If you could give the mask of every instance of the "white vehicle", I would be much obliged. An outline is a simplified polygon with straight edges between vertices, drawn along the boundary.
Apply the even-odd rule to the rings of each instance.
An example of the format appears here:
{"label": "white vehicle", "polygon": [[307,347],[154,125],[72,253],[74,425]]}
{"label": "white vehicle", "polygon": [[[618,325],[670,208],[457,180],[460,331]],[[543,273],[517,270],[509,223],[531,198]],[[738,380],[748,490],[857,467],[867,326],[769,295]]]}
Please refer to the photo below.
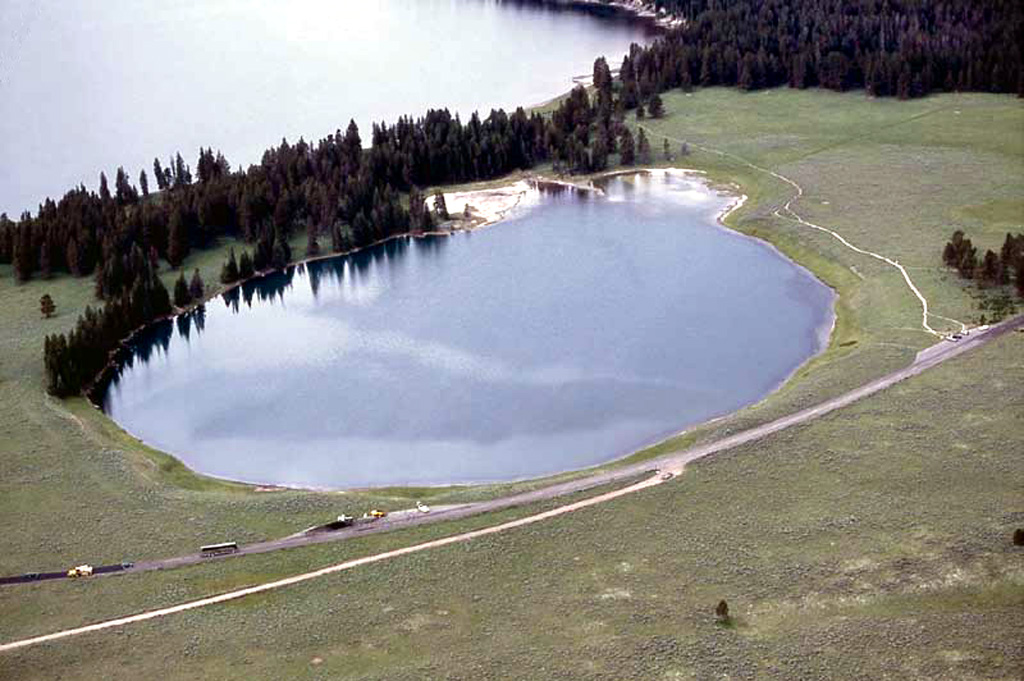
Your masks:
{"label": "white vehicle", "polygon": [[430,507],[420,501],[416,501],[416,506],[417,510],[423,513],[430,513]]}
{"label": "white vehicle", "polygon": [[93,575],[93,567],[86,564],[71,568],[67,572],[67,577],[71,578],[88,577]]}

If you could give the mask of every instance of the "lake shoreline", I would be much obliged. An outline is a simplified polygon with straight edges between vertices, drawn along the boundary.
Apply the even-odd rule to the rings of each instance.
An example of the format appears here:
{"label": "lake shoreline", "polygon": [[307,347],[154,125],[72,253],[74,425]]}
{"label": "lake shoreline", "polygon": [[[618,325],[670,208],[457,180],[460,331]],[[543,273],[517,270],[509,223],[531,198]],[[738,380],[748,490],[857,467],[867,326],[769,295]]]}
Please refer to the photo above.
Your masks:
{"label": "lake shoreline", "polygon": [[[828,322],[819,326],[816,332],[818,340],[816,350],[782,378],[763,396],[736,409],[728,409],[710,418],[703,418],[680,429],[674,428],[621,450],[602,462],[578,468],[573,467],[542,475],[500,480],[486,479],[428,484],[390,483],[382,487],[408,486],[435,489],[472,486],[517,484],[579,474],[621,464],[645,449],[770,399],[802,369],[826,351],[837,322],[836,305],[837,293],[800,263],[787,256],[770,242],[731,227],[724,222],[742,208],[749,198],[734,185],[715,185],[705,172],[697,169],[669,167],[617,168],[580,181],[574,181],[537,174],[518,179],[508,184],[444,193],[446,202],[451,200],[469,207],[469,216],[442,223],[442,228],[424,232],[393,235],[368,245],[342,252],[317,254],[294,261],[284,268],[263,270],[246,279],[225,286],[198,303],[136,329],[118,346],[103,374],[115,371],[121,366],[120,352],[129,351],[132,340],[149,326],[189,314],[215,298],[224,296],[246,284],[291,268],[331,258],[346,257],[397,239],[411,239],[453,235],[499,224],[513,216],[518,209],[534,207],[538,202],[524,206],[524,197],[533,191],[538,199],[543,191],[557,188],[605,195],[600,183],[617,177],[632,176],[679,175],[696,180],[709,191],[733,197],[714,217],[719,228],[756,242],[828,288],[831,293]],[[381,488],[381,485],[342,487],[285,484],[212,475],[195,471],[179,457],[157,445],[148,443],[116,422],[117,426],[137,441],[165,452],[197,475],[225,482],[243,484],[264,492],[290,490],[337,492]],[[102,401],[87,395],[94,407],[103,412]]]}

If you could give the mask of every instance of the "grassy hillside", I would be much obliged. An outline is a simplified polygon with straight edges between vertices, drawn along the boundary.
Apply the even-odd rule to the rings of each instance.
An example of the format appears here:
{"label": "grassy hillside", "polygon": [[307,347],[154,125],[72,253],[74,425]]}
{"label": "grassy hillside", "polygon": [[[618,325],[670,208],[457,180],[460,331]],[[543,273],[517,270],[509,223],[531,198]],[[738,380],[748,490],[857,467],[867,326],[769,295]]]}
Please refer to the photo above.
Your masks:
{"label": "grassy hillside", "polygon": [[[983,253],[988,247],[998,252],[1007,231],[1024,231],[1024,105],[1012,97],[977,95],[944,95],[906,102],[870,99],[861,93],[777,90],[749,93],[714,88],[694,94],[672,93],[665,97],[668,114],[664,119],[642,121],[659,161],[664,137],[690,141],[692,154],[664,164],[704,169],[714,181],[751,196],[745,207],[730,217],[729,226],[771,242],[839,291],[839,320],[830,351],[797,372],[796,380],[761,404],[691,433],[682,443],[761,422],[836,394],[909,362],[917,351],[936,341],[921,327],[921,306],[894,267],[848,249],[833,237],[772,214],[794,194],[794,189],[765,173],[750,169],[742,160],[779,173],[802,185],[806,195],[792,206],[805,219],[837,231],[858,247],[879,253],[902,263],[937,315],[929,320],[939,331],[960,328],[943,316],[977,325],[984,312],[977,307],[986,296],[942,266],[941,251],[954,229],[964,229]],[[730,155],[702,152],[691,145],[713,149]],[[678,446],[673,440],[653,451]]]}
{"label": "grassy hillside", "polygon": [[[1015,335],[824,419],[692,466],[679,480],[600,507],[475,542],[422,553],[226,605],[0,656],[3,678],[196,678],[495,679],[748,678],[1018,678],[1024,667],[1019,641],[1024,633],[1024,553],[1009,542],[1013,527],[1023,524],[1020,414],[1024,407],[1024,333]],[[0,594],[0,630],[5,640],[213,593],[409,543],[459,525],[241,559],[160,574],[39,585]],[[736,617],[735,629],[716,625],[712,608],[723,597]]]}
{"label": "grassy hillside", "polygon": [[[1024,448],[1024,334],[1017,334],[822,420],[694,466],[677,482],[545,524],[337,576],[266,596],[133,627],[122,634],[91,636],[0,657],[0,678],[276,677],[389,678],[702,678],[721,675],[778,677],[1017,678],[1024,669],[1019,640],[1024,637],[1022,553],[1008,544],[1013,527],[1024,525],[1024,478],[1018,460]],[[947,95],[909,102],[871,100],[862,94],[778,91],[746,94],[718,89],[666,96],[667,118],[645,122],[659,157],[662,135],[720,149],[794,178],[808,193],[796,211],[904,264],[940,315],[972,322],[980,314],[974,292],[940,266],[941,247],[954,228],[962,228],[983,248],[998,248],[1006,230],[1024,230],[1024,104],[1007,96]],[[0,546],[0,573],[177,554],[218,538],[246,541],[287,534],[320,519],[369,505],[405,506],[423,490],[389,490],[353,493],[263,492],[193,476],[168,457],[147,451],[82,401],[55,402],[41,393],[41,345],[44,334],[68,328],[90,298],[91,283],[64,278],[15,287],[6,268],[0,270],[0,516],[7,520]],[[769,400],[664,445],[657,451],[759,422],[850,388],[904,363],[933,340],[920,329],[920,309],[896,270],[846,250],[831,238],[771,215],[790,195],[790,187],[731,158],[697,151],[671,165],[705,169],[718,184],[736,183],[751,199],[730,226],[769,240],[840,291],[840,322],[831,349]],[[144,609],[454,531],[444,526],[158,574],[0,590],[0,641]],[[734,629],[715,626],[711,610],[719,598],[727,598],[739,621]],[[58,304],[57,318],[40,320],[38,298],[48,291]],[[226,246],[198,257],[210,283]],[[432,490],[437,500],[486,495],[494,490]]]}

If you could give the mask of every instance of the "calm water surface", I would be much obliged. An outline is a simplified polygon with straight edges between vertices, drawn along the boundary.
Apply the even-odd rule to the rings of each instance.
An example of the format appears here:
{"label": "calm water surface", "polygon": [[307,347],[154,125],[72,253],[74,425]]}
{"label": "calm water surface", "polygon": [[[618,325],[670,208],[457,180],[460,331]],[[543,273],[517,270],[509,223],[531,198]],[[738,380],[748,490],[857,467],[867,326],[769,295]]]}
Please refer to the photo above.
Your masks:
{"label": "calm water surface", "polygon": [[264,149],[286,138],[322,138],[355,119],[367,141],[371,123],[442,106],[464,113],[539,103],[569,89],[573,75],[591,72],[594,57],[604,54],[617,66],[632,42],[646,42],[650,27],[624,17],[600,18],[577,11],[555,11],[490,0],[295,0],[291,2],[243,2],[239,0],[1,0],[0,5],[0,209],[13,217],[80,183],[96,189],[101,169],[112,179],[118,165],[123,165],[134,180],[142,168],[151,176],[154,155],[164,161],[178,150],[193,167],[201,145],[221,149],[232,164],[258,163]]}
{"label": "calm water surface", "polygon": [[355,255],[294,268],[206,305],[204,312],[159,325],[134,345],[134,356],[103,401],[108,413],[130,431],[204,473],[254,482],[323,487],[492,481],[537,476],[607,461],[662,436],[760,399],[821,346],[831,323],[831,291],[768,247],[718,227],[714,218],[728,200],[679,175],[611,181],[606,198],[570,193],[541,197],[510,220],[482,231],[418,240],[402,240]]}

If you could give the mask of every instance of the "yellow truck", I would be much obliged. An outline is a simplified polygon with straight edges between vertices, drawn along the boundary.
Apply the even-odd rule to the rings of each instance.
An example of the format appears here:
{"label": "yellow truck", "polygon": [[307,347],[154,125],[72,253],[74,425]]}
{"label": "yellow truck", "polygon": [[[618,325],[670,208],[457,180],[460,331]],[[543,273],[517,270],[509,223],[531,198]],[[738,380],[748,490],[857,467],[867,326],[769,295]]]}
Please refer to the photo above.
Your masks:
{"label": "yellow truck", "polygon": [[89,565],[79,565],[68,570],[67,577],[72,578],[85,577],[92,576],[93,572],[93,567]]}

